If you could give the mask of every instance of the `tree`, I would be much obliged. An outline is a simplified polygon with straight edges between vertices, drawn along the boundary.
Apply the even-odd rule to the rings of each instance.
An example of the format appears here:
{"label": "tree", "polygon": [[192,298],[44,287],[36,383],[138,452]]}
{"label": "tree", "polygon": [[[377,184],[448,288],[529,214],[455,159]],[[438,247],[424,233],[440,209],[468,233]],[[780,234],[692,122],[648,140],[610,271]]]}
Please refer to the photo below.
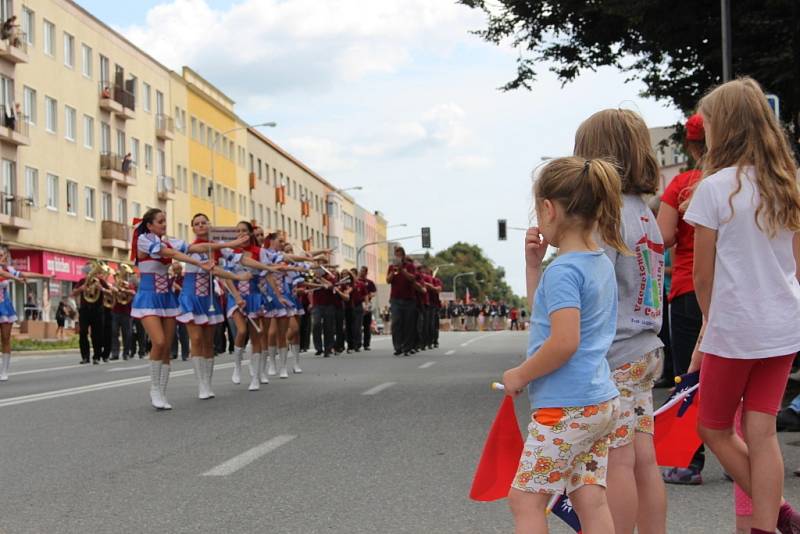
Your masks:
{"label": "tree", "polygon": [[[686,114],[691,113],[702,95],[722,79],[720,1],[714,0],[557,0],[458,0],[462,4],[485,11],[488,18],[487,29],[475,32],[486,40],[497,44],[508,40],[522,52],[517,62],[517,76],[502,89],[532,88],[540,65],[545,61],[564,84],[572,81],[583,71],[612,65],[646,84],[644,95],[670,101]],[[797,151],[800,134],[800,2],[796,0],[736,0],[731,2],[733,74],[751,76],[760,82],[767,92],[777,94],[781,102],[781,117],[793,133],[792,140]]]}
{"label": "tree", "polygon": [[453,278],[460,273],[474,272],[475,276],[464,276],[459,278],[456,298],[463,299],[468,288],[473,299],[480,301],[486,299],[498,301],[505,301],[508,305],[515,306],[524,305],[524,299],[516,295],[505,280],[505,270],[501,267],[496,267],[490,259],[486,257],[479,246],[462,242],[458,242],[448,248],[439,252],[434,256],[427,255],[421,259],[422,263],[434,269],[441,264],[438,275],[442,280],[445,291],[453,291]]}

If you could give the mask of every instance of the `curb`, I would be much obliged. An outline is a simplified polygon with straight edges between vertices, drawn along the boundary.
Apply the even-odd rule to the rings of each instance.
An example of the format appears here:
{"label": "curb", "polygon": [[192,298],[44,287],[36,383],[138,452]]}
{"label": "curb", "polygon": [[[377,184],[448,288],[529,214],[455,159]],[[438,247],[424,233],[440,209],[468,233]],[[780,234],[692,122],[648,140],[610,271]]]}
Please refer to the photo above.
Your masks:
{"label": "curb", "polygon": [[23,356],[33,356],[56,355],[69,355],[80,354],[80,349],[54,349],[50,350],[12,350],[12,356],[16,357]]}

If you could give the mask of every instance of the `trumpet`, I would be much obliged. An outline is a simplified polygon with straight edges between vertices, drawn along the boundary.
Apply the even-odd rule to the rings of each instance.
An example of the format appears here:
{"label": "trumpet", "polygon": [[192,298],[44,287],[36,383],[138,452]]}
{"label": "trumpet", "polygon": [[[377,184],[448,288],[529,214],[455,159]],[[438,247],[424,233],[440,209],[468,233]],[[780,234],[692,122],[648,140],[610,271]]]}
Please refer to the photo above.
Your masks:
{"label": "trumpet", "polygon": [[130,277],[134,271],[128,264],[120,264],[119,269],[114,274],[114,287],[113,287],[115,298],[117,303],[124,306],[130,303],[133,297],[129,292],[131,288]]}

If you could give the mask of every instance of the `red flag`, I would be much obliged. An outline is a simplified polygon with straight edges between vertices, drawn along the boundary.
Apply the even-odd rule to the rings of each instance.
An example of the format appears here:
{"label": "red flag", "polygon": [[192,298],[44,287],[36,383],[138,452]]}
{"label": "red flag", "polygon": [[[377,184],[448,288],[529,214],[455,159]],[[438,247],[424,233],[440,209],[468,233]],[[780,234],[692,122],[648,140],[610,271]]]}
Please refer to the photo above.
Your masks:
{"label": "red flag", "polygon": [[523,440],[514,410],[513,397],[505,396],[490,430],[474,477],[470,493],[470,498],[477,501],[493,501],[507,497],[518,467],[523,448]]}
{"label": "red flag", "polygon": [[655,412],[654,433],[654,443],[656,451],[657,462],[658,466],[681,467],[688,467],[694,455],[702,443],[697,431],[698,414],[700,398],[699,392],[695,392],[694,400],[686,409],[684,414],[679,417],[678,413],[685,397],[697,387],[697,386],[672,399]]}
{"label": "red flag", "polygon": [[465,300],[465,304],[467,305],[471,304],[471,297],[469,289],[469,287],[466,288]]}

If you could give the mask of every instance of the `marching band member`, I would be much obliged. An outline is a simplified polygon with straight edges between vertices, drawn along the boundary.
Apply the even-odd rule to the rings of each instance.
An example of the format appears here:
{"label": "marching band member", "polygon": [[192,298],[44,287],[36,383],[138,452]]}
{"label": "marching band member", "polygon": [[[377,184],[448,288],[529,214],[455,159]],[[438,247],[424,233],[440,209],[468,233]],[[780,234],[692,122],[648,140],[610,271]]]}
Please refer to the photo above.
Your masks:
{"label": "marching band member", "polygon": [[171,291],[168,269],[171,262],[177,260],[210,272],[214,266],[211,260],[201,261],[199,258],[187,255],[188,248],[185,242],[175,239],[166,239],[166,215],[161,209],[151,208],[143,216],[134,230],[131,251],[131,259],[135,260],[140,272],[140,281],[132,306],[131,316],[140,319],[152,343],[150,354],[151,370],[151,401],[154,408],[169,410],[171,406],[166,397],[166,389],[170,372],[170,345],[175,332],[175,319],[180,313],[177,296]]}
{"label": "marching band member", "polygon": [[14,323],[18,319],[12,302],[9,288],[13,281],[24,282],[25,275],[13,268],[10,264],[10,254],[8,248],[3,245],[0,249],[0,348],[2,351],[2,359],[0,362],[0,381],[7,381],[11,355],[11,331]]}
{"label": "marching band member", "polygon": [[199,213],[192,218],[191,225],[196,237],[195,241],[187,247],[187,254],[200,263],[186,265],[184,280],[179,299],[180,312],[176,320],[186,325],[189,335],[192,360],[198,384],[198,398],[204,400],[215,397],[211,387],[214,364],[214,340],[215,326],[224,321],[223,310],[212,283],[211,273],[216,278],[240,281],[250,281],[252,274],[245,272],[233,274],[217,267],[208,272],[201,265],[214,261],[222,248],[236,248],[249,242],[249,236],[243,236],[231,242],[209,242],[209,219],[205,214]]}
{"label": "marching band member", "polygon": [[[303,273],[296,271],[289,271],[284,276],[284,293],[291,304],[290,309],[286,338],[287,336],[288,350],[294,357],[292,367],[293,373],[298,374],[302,373],[300,366],[300,319],[305,313],[298,291],[304,283],[305,279]],[[293,256],[293,246],[287,242],[284,247],[284,253],[289,256]],[[304,262],[297,265],[307,270],[312,267],[309,263]]]}

